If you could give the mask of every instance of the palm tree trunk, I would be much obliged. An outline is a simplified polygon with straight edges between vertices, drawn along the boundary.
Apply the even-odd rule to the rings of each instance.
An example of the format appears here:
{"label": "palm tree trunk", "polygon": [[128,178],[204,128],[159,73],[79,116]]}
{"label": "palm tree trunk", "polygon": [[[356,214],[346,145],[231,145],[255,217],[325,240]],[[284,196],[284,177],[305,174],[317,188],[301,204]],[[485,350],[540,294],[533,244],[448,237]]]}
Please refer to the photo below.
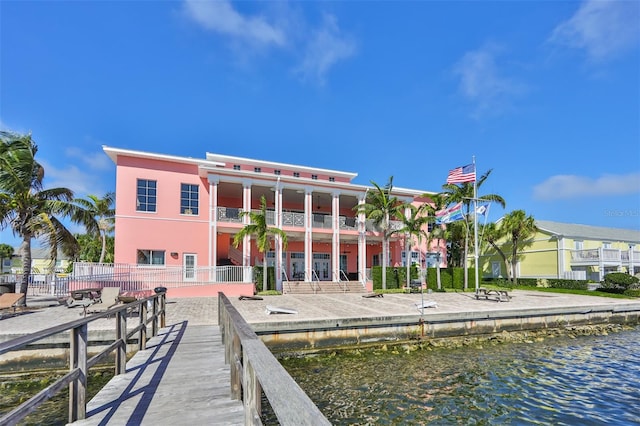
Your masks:
{"label": "palm tree trunk", "polygon": [[517,268],[517,246],[518,242],[517,238],[514,238],[513,241],[512,252],[511,263],[512,281],[514,285],[517,285],[517,276],[516,272]]}
{"label": "palm tree trunk", "polygon": [[409,236],[407,234],[406,245],[405,253],[406,267],[406,286],[410,293],[411,292],[410,281],[410,246]]}
{"label": "palm tree trunk", "polygon": [[387,251],[386,247],[387,243],[387,237],[385,236],[383,237],[382,246],[382,289],[386,289],[386,276],[387,256]]}
{"label": "palm tree trunk", "polygon": [[26,306],[26,299],[29,283],[29,278],[31,270],[32,261],[31,246],[31,234],[23,235],[23,242],[20,249],[21,253],[22,261],[22,278],[19,292],[24,294],[25,296],[20,303],[22,306]]}
{"label": "palm tree trunk", "polygon": [[268,289],[267,270],[267,258],[266,253],[264,253],[263,262],[263,291],[267,291]]}
{"label": "palm tree trunk", "polygon": [[101,236],[101,244],[102,242],[101,252],[99,260],[99,263],[103,263],[106,251],[106,233],[103,231],[102,230],[100,234]]}
{"label": "palm tree trunk", "polygon": [[436,267],[437,279],[437,286],[438,290],[442,290],[441,279],[441,272],[440,268],[441,260],[441,255],[442,257],[440,246],[440,239],[437,239],[437,263]]}

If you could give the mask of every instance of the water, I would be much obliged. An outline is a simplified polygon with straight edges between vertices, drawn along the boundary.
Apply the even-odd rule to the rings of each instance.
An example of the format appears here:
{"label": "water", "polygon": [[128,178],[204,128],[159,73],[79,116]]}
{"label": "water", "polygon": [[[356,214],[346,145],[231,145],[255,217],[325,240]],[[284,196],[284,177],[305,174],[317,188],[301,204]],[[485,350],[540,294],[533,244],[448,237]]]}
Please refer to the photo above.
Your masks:
{"label": "water", "polygon": [[448,425],[452,424],[487,425],[629,425],[640,424],[640,328],[603,336],[571,338],[559,337],[536,343],[503,344],[474,348],[404,351],[400,348],[396,350],[342,353],[297,359],[281,360],[284,366],[333,424],[377,424],[384,425],[417,424]]}

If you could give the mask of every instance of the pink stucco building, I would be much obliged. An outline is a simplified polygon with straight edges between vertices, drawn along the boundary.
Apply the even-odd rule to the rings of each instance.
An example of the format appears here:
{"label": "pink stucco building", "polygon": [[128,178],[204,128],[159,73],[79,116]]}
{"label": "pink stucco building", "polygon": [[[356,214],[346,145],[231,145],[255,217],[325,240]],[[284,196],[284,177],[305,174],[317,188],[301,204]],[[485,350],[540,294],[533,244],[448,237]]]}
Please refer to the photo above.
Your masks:
{"label": "pink stucco building", "polygon": [[[207,153],[203,159],[167,155],[103,146],[104,151],[116,165],[115,263],[164,268],[180,268],[182,281],[203,281],[202,271],[207,271],[205,281],[219,285],[209,291],[219,291],[223,281],[229,294],[246,293],[246,289],[238,290],[235,282],[250,283],[250,266],[261,265],[264,260],[251,238],[246,238],[237,249],[233,247],[233,236],[244,226],[241,211],[259,209],[261,196],[267,199],[267,217],[270,224],[287,232],[288,245],[284,251],[281,241],[275,239],[271,251],[266,254],[268,264],[276,267],[277,288],[283,291],[283,281],[358,281],[367,287],[367,273],[370,266],[381,264],[382,237],[357,209],[371,187],[352,183],[355,173]],[[437,248],[428,249],[425,240],[413,242],[411,258],[422,265],[435,263]],[[404,235],[395,235],[390,242],[390,265],[405,265]],[[422,196],[428,191],[394,188],[392,193],[402,201],[417,204],[431,201]],[[229,267],[243,267],[241,274],[230,280],[227,276],[221,278],[220,272]]]}

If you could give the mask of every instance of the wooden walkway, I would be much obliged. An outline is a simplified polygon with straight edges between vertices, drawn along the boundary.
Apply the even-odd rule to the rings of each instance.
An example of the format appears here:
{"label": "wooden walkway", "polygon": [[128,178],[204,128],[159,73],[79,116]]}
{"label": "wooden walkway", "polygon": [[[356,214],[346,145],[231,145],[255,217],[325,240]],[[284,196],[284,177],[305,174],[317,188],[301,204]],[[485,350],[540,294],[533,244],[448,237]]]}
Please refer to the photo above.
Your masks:
{"label": "wooden walkway", "polygon": [[137,352],[127,364],[127,372],[115,377],[87,404],[87,419],[72,423],[76,425],[169,425],[194,424],[244,425],[244,411],[242,402],[230,398],[230,367],[224,363],[224,347],[218,326],[189,326],[186,321],[165,328],[147,343],[147,349]]}

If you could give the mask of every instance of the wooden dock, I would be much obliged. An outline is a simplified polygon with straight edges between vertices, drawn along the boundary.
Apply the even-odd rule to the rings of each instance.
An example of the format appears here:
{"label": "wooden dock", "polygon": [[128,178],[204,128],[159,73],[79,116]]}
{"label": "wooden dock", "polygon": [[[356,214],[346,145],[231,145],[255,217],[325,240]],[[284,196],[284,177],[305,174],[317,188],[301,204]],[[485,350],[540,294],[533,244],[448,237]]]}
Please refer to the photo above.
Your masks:
{"label": "wooden dock", "polygon": [[126,373],[115,376],[87,405],[87,418],[72,424],[77,425],[164,425],[195,424],[244,425],[244,409],[241,401],[231,399],[230,388],[230,368],[225,363],[224,348],[218,326],[189,326],[188,320],[160,330],[158,336],[150,339],[145,350],[137,352],[126,365]]}

